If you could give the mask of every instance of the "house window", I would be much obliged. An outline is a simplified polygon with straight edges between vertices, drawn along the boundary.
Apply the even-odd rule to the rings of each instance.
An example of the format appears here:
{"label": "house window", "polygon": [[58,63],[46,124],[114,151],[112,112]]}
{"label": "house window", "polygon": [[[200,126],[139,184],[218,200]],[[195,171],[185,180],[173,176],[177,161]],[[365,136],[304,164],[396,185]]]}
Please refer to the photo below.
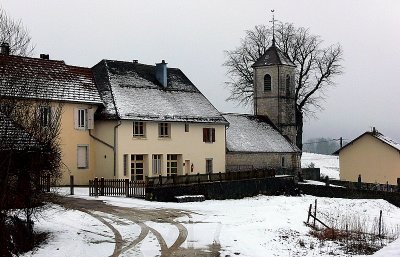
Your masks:
{"label": "house window", "polygon": [[88,146],[86,145],[78,145],[77,148],[77,168],[81,169],[85,169],[88,168]]}
{"label": "house window", "polygon": [[168,123],[159,123],[159,137],[162,138],[170,137],[170,124]]}
{"label": "house window", "polygon": [[129,158],[128,154],[124,154],[123,157],[123,166],[124,176],[127,176],[128,170],[128,156]]}
{"label": "house window", "polygon": [[49,126],[50,122],[51,114],[51,107],[47,106],[42,106],[40,107],[39,108],[39,114],[40,124],[42,127],[46,127]]}
{"label": "house window", "polygon": [[86,109],[78,109],[78,128],[81,129],[85,129],[86,127],[86,118],[87,120],[86,113]]}
{"label": "house window", "polygon": [[153,174],[161,174],[161,167],[162,155],[158,154],[156,154],[152,156],[152,170]]}
{"label": "house window", "polygon": [[210,143],[215,142],[215,128],[203,128],[203,142],[207,142]]}
{"label": "house window", "polygon": [[145,124],[144,122],[134,121],[133,124],[133,136],[136,137],[144,137],[145,135]]}
{"label": "house window", "polygon": [[213,173],[213,159],[206,159],[206,173],[208,174]]}
{"label": "house window", "polygon": [[267,73],[264,77],[264,91],[271,91],[271,76],[268,74]]}
{"label": "house window", "polygon": [[144,156],[142,155],[131,155],[131,180],[134,181],[140,181],[144,180]]}
{"label": "house window", "polygon": [[167,157],[167,176],[176,175],[178,172],[178,155],[176,154],[168,154]]}
{"label": "house window", "polygon": [[189,123],[185,123],[185,132],[189,132]]}
{"label": "house window", "polygon": [[286,77],[286,95],[289,96],[290,96],[290,77],[288,74]]}

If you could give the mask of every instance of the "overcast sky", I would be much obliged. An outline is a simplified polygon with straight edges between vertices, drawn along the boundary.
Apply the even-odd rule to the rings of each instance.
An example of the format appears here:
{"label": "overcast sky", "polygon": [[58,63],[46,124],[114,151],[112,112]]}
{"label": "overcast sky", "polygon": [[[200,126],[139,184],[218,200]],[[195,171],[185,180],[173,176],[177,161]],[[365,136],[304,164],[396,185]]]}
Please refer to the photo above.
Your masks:
{"label": "overcast sky", "polygon": [[229,90],[223,85],[226,79],[225,68],[221,65],[224,61],[224,50],[230,50],[239,45],[245,30],[250,29],[259,24],[267,24],[271,17],[270,10],[275,8],[275,18],[281,21],[293,23],[297,26],[308,27],[312,33],[320,35],[327,44],[340,43],[344,50],[344,74],[336,79],[338,85],[327,92],[327,99],[323,105],[325,109],[317,114],[317,119],[306,120],[304,138],[325,137],[352,139],[374,126],[386,135],[400,142],[400,1],[345,0],[325,1],[317,0],[313,1],[221,0],[198,1],[192,0],[125,1],[75,0],[62,1],[54,0],[2,0],[1,5],[11,17],[22,20],[29,30],[36,45],[35,55],[42,53],[49,53],[51,59],[65,60],[66,64],[91,67],[102,59],[109,59],[131,61],[137,58],[141,63],[152,64],[165,59],[169,67],[179,67],[221,112],[249,112],[249,110],[224,100],[229,96]]}

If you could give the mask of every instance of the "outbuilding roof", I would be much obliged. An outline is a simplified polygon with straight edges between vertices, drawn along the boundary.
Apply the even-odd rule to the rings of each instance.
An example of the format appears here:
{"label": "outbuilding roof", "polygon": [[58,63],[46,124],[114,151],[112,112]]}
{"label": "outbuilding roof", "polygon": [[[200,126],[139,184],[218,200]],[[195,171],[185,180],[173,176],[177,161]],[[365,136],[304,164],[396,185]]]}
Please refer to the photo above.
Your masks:
{"label": "outbuilding roof", "polygon": [[17,150],[23,150],[36,149],[40,148],[40,144],[29,134],[21,127],[17,125],[17,124],[4,114],[0,111],[0,151]]}
{"label": "outbuilding roof", "polygon": [[280,65],[295,66],[295,64],[291,61],[289,57],[287,57],[274,43],[272,46],[268,48],[264,54],[254,63],[252,67],[265,66],[276,65]]}
{"label": "outbuilding roof", "polygon": [[156,66],[152,65],[147,65],[134,62],[129,62],[109,60],[103,60],[96,65],[92,69],[100,95],[106,107],[100,112],[100,117],[104,119],[118,119],[141,120],[166,121],[202,122],[221,123],[228,124],[219,112],[185,75],[180,69],[174,68],[167,68],[167,84],[164,88],[156,78]]}
{"label": "outbuilding roof", "polygon": [[87,103],[102,104],[99,94],[94,83],[93,77],[90,69],[86,68],[67,65],[62,61],[7,55],[0,55],[0,96],[50,100]]}
{"label": "outbuilding roof", "polygon": [[362,134],[344,146],[335,152],[333,153],[335,154],[339,154],[339,152],[351,145],[355,142],[362,137],[366,135],[369,135],[379,140],[389,146],[400,152],[400,143],[399,143],[377,131],[374,128],[374,131],[368,131]]}
{"label": "outbuilding roof", "polygon": [[268,118],[264,116],[257,116],[245,114],[223,114],[224,118],[230,123],[226,133],[226,143],[228,152],[259,153],[297,153],[301,151],[281,134]]}

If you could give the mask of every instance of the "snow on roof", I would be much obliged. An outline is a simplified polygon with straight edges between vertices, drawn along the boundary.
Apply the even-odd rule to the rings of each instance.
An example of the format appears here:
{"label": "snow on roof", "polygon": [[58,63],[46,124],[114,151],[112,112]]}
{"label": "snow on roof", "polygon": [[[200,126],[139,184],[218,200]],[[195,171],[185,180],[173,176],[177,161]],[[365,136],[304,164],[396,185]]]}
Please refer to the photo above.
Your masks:
{"label": "snow on roof", "polygon": [[373,136],[377,138],[387,144],[391,146],[400,151],[400,144],[396,142],[390,138],[378,132],[378,133],[373,134]]}
{"label": "snow on roof", "polygon": [[2,113],[0,111],[0,150],[11,150],[9,149],[18,150],[23,150],[40,147],[39,143],[30,135],[24,130],[13,122],[12,120]]}
{"label": "snow on roof", "polygon": [[102,104],[99,94],[94,83],[93,77],[90,69],[86,68],[66,65],[63,61],[48,60],[44,59],[15,56],[0,56],[0,96],[52,100],[74,102],[82,102],[87,103]]}
{"label": "snow on roof", "polygon": [[176,121],[201,122],[213,122],[226,123],[226,121],[219,112],[179,69],[173,68],[167,68],[167,86],[165,89],[157,80],[155,74],[155,66],[129,62],[107,60],[103,60],[92,68],[97,86],[105,106],[101,114],[102,118],[114,118],[137,120]]}
{"label": "snow on roof", "polygon": [[274,45],[272,45],[272,46],[268,48],[264,54],[253,64],[253,67],[261,66],[274,65],[282,65],[295,66],[295,65],[279,48]]}
{"label": "snow on roof", "polygon": [[274,152],[278,153],[289,152],[300,152],[298,148],[287,139],[263,117],[243,114],[223,114],[224,117],[230,124],[226,134],[226,142],[228,151],[233,152]]}

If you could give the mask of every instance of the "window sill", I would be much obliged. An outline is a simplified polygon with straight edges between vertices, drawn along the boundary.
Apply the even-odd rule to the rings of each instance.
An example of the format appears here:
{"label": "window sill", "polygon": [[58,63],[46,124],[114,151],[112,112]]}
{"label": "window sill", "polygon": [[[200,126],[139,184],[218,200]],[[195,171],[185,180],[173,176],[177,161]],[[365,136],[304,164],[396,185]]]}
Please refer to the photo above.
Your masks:
{"label": "window sill", "polygon": [[159,140],[171,140],[171,137],[158,137]]}
{"label": "window sill", "polygon": [[90,168],[88,167],[77,167],[78,170],[87,170]]}
{"label": "window sill", "polygon": [[145,136],[133,136],[132,139],[137,140],[147,140],[147,137]]}

